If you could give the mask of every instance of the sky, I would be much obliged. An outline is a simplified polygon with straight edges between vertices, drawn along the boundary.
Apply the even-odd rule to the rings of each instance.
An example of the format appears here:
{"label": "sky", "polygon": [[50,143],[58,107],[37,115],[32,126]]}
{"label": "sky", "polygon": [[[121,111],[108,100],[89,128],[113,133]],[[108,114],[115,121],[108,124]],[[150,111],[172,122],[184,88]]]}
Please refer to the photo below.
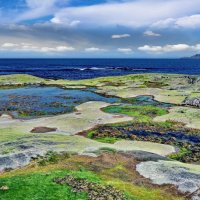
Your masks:
{"label": "sky", "polygon": [[3,58],[97,58],[176,58],[190,56],[200,52],[200,0],[98,0],[0,0],[0,57]]}

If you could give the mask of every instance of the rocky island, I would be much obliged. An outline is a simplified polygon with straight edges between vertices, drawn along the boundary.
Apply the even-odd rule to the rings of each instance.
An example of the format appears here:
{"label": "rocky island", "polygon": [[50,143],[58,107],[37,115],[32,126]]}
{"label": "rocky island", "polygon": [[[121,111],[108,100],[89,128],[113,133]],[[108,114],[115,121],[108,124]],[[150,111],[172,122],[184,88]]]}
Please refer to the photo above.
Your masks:
{"label": "rocky island", "polygon": [[192,56],[190,57],[193,58],[200,59],[200,54],[196,54]]}

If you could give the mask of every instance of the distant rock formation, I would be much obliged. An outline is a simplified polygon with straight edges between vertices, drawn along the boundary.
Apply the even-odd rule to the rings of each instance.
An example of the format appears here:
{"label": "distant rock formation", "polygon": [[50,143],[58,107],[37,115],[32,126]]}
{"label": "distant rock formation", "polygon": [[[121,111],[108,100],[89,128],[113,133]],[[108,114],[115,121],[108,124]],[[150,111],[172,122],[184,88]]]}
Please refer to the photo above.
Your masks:
{"label": "distant rock formation", "polygon": [[200,59],[200,54],[196,54],[190,57],[191,58]]}
{"label": "distant rock formation", "polygon": [[182,57],[182,59],[200,59],[200,54],[195,54],[195,55],[187,57]]}

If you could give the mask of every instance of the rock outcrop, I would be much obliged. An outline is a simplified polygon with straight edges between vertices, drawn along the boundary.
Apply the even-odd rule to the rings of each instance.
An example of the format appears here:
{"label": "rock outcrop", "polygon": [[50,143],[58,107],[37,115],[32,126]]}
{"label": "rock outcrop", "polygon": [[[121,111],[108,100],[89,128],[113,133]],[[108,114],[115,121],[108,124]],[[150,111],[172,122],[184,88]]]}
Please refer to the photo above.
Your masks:
{"label": "rock outcrop", "polygon": [[54,132],[58,129],[57,128],[43,127],[36,127],[32,129],[31,132],[32,133],[41,133]]}
{"label": "rock outcrop", "polygon": [[186,99],[183,103],[184,105],[188,105],[198,107],[200,107],[200,97],[196,97],[191,99]]}

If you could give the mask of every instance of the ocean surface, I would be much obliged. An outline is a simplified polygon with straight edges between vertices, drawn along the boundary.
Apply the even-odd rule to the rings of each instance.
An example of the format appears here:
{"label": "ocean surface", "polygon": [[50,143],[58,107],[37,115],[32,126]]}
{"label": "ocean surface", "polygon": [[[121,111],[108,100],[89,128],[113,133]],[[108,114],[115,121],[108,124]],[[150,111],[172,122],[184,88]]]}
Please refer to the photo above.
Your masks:
{"label": "ocean surface", "polygon": [[114,76],[141,73],[170,73],[185,74],[200,75],[200,59],[0,59],[0,75],[11,74],[27,74],[34,75],[39,77],[55,79],[68,79],[72,80],[93,78],[97,77]]}

